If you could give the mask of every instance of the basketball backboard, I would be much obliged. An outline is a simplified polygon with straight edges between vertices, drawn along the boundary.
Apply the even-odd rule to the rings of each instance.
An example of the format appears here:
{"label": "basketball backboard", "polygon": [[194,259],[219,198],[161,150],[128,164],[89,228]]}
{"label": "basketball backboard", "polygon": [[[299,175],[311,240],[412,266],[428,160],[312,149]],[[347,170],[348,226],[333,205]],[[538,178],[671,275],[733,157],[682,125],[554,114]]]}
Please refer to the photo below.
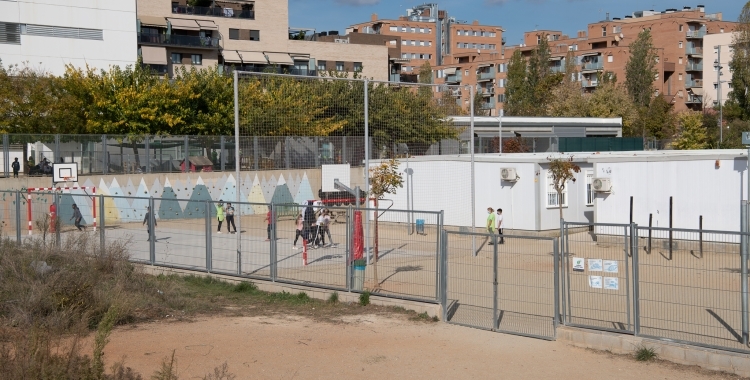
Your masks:
{"label": "basketball backboard", "polygon": [[53,183],[70,182],[78,182],[78,163],[57,163],[53,165]]}
{"label": "basketball backboard", "polygon": [[338,165],[322,165],[322,179],[321,190],[324,192],[333,192],[340,191],[335,186],[334,182],[336,179],[343,184],[348,187],[350,186],[351,169],[349,164],[340,164]]}

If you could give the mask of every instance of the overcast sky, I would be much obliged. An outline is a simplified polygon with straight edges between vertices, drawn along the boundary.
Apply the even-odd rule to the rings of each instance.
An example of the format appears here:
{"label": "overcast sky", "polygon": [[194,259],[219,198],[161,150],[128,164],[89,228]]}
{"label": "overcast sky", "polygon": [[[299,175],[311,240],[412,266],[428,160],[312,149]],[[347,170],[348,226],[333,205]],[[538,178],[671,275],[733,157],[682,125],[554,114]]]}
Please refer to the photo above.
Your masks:
{"label": "overcast sky", "polygon": [[[634,0],[482,0],[442,0],[437,2],[441,10],[448,10],[449,14],[457,19],[470,22],[476,20],[485,25],[498,25],[504,27],[508,45],[516,45],[520,43],[524,31],[543,29],[562,30],[564,34],[575,35],[576,31],[585,29],[587,24],[605,19],[607,11],[613,17],[622,17],[638,10],[663,10],[669,8],[681,9],[685,6],[695,7],[699,4],[706,4],[706,13],[722,12],[724,20],[736,21],[745,0],[684,0],[680,1]],[[403,1],[399,0],[289,0],[290,27],[307,28],[314,28],[318,31],[339,30],[343,35],[344,29],[352,24],[369,21],[371,13],[377,13],[381,19],[393,19],[406,14],[405,10],[428,0]]]}

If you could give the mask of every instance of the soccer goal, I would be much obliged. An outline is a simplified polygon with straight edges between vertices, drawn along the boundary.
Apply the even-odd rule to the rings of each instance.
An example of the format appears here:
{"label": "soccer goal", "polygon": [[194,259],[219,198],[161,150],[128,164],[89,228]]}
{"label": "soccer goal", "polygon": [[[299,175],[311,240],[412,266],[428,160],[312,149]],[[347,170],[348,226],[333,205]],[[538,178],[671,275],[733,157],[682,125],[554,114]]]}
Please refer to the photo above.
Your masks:
{"label": "soccer goal", "polygon": [[[42,201],[39,197],[44,195],[44,193],[53,195],[59,202],[51,201],[44,202],[49,204],[49,224],[50,232],[55,232],[58,224],[57,219],[62,217],[65,221],[72,216],[72,209],[71,205],[75,204],[82,214],[84,223],[93,227],[96,232],[97,224],[97,214],[96,187],[49,187],[47,188],[27,188],[27,209],[28,231],[29,236],[33,234],[34,218],[34,209],[33,205],[34,197],[38,197],[37,201]],[[40,211],[41,210],[37,210],[37,215]]]}

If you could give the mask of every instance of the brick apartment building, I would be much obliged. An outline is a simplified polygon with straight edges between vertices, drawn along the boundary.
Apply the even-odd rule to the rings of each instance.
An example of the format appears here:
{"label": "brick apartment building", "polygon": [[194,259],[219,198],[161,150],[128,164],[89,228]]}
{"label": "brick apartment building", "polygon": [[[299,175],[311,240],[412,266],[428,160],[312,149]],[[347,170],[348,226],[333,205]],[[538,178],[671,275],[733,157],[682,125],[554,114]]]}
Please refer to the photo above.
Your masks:
{"label": "brick apartment building", "polygon": [[[670,9],[662,11],[639,11],[622,18],[613,18],[589,24],[586,29],[571,37],[555,30],[537,30],[524,33],[524,44],[508,47],[499,52],[457,52],[444,56],[443,64],[434,68],[436,83],[467,86],[478,85],[482,103],[480,109],[491,115],[501,114],[505,97],[505,91],[507,64],[514,50],[519,49],[528,57],[543,38],[547,38],[551,52],[550,66],[553,72],[561,72],[565,70],[567,53],[572,52],[576,61],[576,79],[585,93],[595,91],[598,84],[598,74],[606,71],[613,72],[621,83],[625,80],[625,66],[629,57],[629,46],[644,28],[650,28],[659,60],[657,67],[658,73],[654,81],[655,95],[661,96],[674,105],[675,112],[690,109],[702,109],[704,102],[704,49],[703,40],[706,35],[730,33],[735,29],[736,23],[723,21],[721,13],[706,14],[703,5],[694,8]],[[455,94],[458,103],[468,107],[469,93],[465,90],[456,90]],[[706,64],[712,71],[712,61]]]}
{"label": "brick apartment building", "polygon": [[360,69],[366,76],[381,80],[389,80],[388,46],[343,44],[332,42],[290,39],[288,1],[268,0],[215,0],[207,7],[189,6],[186,0],[137,0],[138,36],[138,49],[144,63],[162,73],[173,75],[175,69],[181,66],[208,67],[218,64],[222,68],[230,70],[235,68],[250,71],[262,71],[268,67],[274,67],[284,72],[302,75],[316,75],[323,71],[353,72]]}

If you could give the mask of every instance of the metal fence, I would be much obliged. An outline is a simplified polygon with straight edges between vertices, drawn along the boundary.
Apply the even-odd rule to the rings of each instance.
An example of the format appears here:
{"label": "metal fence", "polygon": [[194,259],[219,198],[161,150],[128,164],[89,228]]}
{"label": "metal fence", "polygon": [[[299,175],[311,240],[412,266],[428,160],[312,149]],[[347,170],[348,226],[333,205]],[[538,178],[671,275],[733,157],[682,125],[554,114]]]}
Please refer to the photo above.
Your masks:
{"label": "metal fence", "polygon": [[479,234],[464,232],[444,231],[445,254],[443,276],[443,319],[451,323],[490,330],[545,339],[554,339],[558,319],[559,283],[558,279],[559,255],[557,238]]}

